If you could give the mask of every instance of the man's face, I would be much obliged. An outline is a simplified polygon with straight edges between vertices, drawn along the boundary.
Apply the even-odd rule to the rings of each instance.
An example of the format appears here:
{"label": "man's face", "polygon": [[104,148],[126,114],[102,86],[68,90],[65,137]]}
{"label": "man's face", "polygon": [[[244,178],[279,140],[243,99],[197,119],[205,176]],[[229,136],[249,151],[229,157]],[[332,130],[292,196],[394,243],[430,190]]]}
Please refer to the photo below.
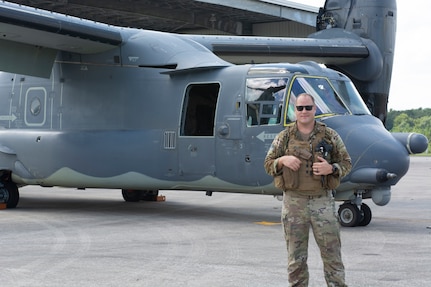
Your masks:
{"label": "man's face", "polygon": [[[314,121],[314,117],[316,112],[316,108],[311,98],[307,96],[302,96],[297,99],[295,110],[296,118],[298,122],[298,123],[305,124],[309,124]],[[298,111],[298,107],[302,107],[302,111]],[[308,107],[309,109],[309,106],[312,106],[311,110],[307,110]]]}

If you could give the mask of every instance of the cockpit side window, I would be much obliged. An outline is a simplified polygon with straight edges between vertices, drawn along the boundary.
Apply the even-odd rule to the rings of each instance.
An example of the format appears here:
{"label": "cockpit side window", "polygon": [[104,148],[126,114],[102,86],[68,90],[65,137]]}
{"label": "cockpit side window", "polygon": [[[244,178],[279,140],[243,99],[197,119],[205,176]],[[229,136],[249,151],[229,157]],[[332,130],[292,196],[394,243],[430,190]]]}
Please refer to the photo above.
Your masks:
{"label": "cockpit side window", "polygon": [[316,116],[326,114],[349,114],[350,112],[340,97],[339,97],[330,83],[326,78],[318,77],[295,77],[291,86],[289,94],[289,103],[287,109],[287,123],[292,122],[296,120],[294,109],[294,104],[298,95],[302,93],[306,93],[310,94],[314,97],[316,105]]}
{"label": "cockpit side window", "polygon": [[268,125],[279,124],[281,121],[282,108],[286,92],[286,85],[288,80],[284,78],[249,78],[246,82],[246,94],[245,94],[247,113],[247,126]]}

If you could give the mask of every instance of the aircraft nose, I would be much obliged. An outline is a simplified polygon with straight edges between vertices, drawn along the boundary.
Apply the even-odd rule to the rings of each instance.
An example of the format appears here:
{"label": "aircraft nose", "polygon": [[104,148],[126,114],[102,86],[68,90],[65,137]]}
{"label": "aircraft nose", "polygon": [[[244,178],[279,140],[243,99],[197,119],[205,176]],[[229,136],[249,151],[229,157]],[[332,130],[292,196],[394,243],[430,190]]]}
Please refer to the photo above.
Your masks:
{"label": "aircraft nose", "polygon": [[387,138],[374,141],[374,139],[367,138],[367,142],[362,138],[362,143],[365,148],[362,153],[352,152],[352,170],[348,177],[350,181],[358,184],[389,185],[395,185],[408,171],[410,161],[409,156],[404,147],[397,141],[392,139],[389,134]]}
{"label": "aircraft nose", "polygon": [[408,171],[410,161],[408,152],[404,146],[388,132],[380,121],[376,118],[372,116],[357,116],[353,117],[339,117],[337,123],[328,124],[328,126],[334,126],[342,138],[352,159],[352,169],[349,175],[345,179],[351,182],[363,185],[383,185],[381,186],[395,185]]}

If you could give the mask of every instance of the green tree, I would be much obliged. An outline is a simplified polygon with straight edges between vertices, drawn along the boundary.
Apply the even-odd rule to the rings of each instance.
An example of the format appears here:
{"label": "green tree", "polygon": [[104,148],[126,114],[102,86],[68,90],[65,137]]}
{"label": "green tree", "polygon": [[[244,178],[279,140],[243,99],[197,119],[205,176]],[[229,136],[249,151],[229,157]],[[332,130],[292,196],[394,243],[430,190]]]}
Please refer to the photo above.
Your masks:
{"label": "green tree", "polygon": [[415,122],[414,119],[408,116],[407,113],[402,113],[395,117],[395,118],[393,122],[393,128],[390,130],[393,132],[412,132],[415,126]]}
{"label": "green tree", "polygon": [[423,109],[424,108],[418,108],[420,109],[415,109],[400,111],[392,110],[392,109],[388,112],[387,117],[385,124],[386,128],[390,131],[393,129],[394,125],[394,121],[396,117],[403,113],[407,114],[410,118],[415,119],[421,118],[422,117],[431,116],[431,108],[427,108]]}
{"label": "green tree", "polygon": [[428,153],[431,153],[431,116],[424,116],[416,120],[416,122],[415,129],[419,130],[416,132],[424,134],[428,139],[429,142],[428,147]]}
{"label": "green tree", "polygon": [[421,112],[410,112],[410,113],[402,112],[397,115],[393,120],[393,126],[390,132],[405,132],[407,133],[412,132],[419,133],[425,135],[428,139],[429,143],[428,148],[428,152],[431,152],[431,115],[425,115]]}
{"label": "green tree", "polygon": [[431,115],[429,116],[424,116],[416,120],[416,126],[422,133],[428,137],[431,137]]}

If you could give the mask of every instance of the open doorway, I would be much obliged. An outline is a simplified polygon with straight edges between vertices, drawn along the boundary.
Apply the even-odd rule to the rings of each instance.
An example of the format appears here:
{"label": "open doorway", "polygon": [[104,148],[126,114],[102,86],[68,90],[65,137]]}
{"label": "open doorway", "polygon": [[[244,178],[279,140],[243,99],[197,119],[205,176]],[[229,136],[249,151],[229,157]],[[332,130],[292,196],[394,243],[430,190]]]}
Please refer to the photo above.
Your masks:
{"label": "open doorway", "polygon": [[214,136],[214,127],[216,107],[220,86],[218,83],[211,83],[207,84],[192,84],[187,87],[186,93],[183,106],[180,136]]}

